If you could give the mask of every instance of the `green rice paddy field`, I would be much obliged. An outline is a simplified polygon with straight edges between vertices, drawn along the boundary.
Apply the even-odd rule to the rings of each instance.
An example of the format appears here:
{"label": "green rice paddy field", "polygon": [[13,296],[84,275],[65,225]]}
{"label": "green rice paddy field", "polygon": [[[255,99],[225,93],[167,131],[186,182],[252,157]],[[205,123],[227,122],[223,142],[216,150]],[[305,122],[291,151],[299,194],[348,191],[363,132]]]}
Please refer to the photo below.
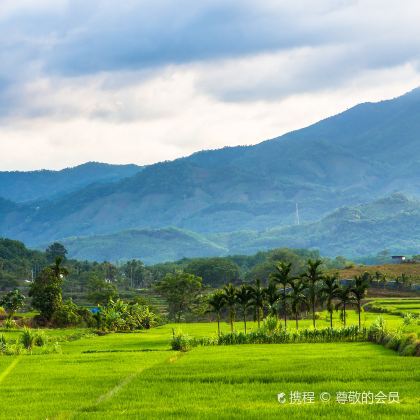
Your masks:
{"label": "green rice paddy field", "polygon": [[[129,418],[152,419],[191,418],[203,419],[238,418],[263,419],[267,418],[332,419],[374,418],[379,419],[420,419],[420,358],[404,357],[379,345],[366,343],[296,344],[198,347],[185,354],[170,350],[169,343],[174,325],[166,325],[144,332],[90,337],[62,343],[62,354],[7,356],[0,357],[0,418],[5,419],[101,419]],[[382,393],[399,392],[400,403],[340,404],[336,402],[336,393],[349,391]],[[214,323],[182,324],[182,330],[193,336],[208,336],[214,334],[216,327]],[[314,392],[315,403],[290,404],[290,392]],[[400,324],[401,318],[386,314],[389,325]],[[330,393],[330,402],[320,402],[320,393]],[[75,333],[71,330],[56,331],[46,333],[60,335]],[[287,400],[282,405],[278,400],[278,393],[284,393]],[[350,324],[356,321],[354,312],[349,318]],[[18,332],[8,332],[9,337],[17,336]],[[223,330],[227,332],[229,327],[223,322]],[[372,314],[367,314],[366,323],[370,321]],[[320,326],[327,322],[320,319]],[[237,322],[237,329],[243,326]]]}

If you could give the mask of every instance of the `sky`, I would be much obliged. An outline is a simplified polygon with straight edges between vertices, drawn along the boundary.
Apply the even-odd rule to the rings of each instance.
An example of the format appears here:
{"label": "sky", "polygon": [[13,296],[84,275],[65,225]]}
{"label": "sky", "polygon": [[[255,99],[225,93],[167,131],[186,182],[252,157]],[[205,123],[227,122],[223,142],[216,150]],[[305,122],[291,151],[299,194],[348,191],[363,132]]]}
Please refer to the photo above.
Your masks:
{"label": "sky", "polygon": [[171,0],[0,0],[0,170],[59,169],[89,161],[147,164],[188,155],[198,150],[256,143],[308,125],[362,102],[393,98],[420,86],[420,2],[416,0],[288,0]]}

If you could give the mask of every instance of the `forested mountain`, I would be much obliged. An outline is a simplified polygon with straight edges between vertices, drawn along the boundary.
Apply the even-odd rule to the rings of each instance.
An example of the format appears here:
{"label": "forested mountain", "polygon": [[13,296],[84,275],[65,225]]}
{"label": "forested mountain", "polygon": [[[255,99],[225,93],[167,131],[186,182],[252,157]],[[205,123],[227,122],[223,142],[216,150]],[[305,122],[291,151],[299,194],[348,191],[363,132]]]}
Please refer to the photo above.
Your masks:
{"label": "forested mountain", "polygon": [[135,174],[141,170],[141,167],[134,165],[113,165],[94,162],[90,162],[78,166],[57,171],[47,170],[30,171],[26,172],[16,171],[0,172],[0,197],[16,202],[23,202],[56,198],[61,195],[71,192],[91,184],[117,181]]}
{"label": "forested mountain", "polygon": [[71,257],[81,260],[100,261],[114,261],[136,259],[140,259],[147,264],[152,264],[164,261],[175,261],[183,258],[216,256],[226,254],[226,249],[198,234],[175,228],[165,228],[163,229],[149,229],[129,230],[107,235],[97,235],[86,237],[64,239],[63,243],[68,250]]}
{"label": "forested mountain", "polygon": [[[342,206],[353,206],[386,196],[397,191],[416,197],[420,196],[420,88],[401,97],[383,102],[362,104],[311,126],[253,146],[226,148],[218,150],[200,152],[186,158],[150,165],[134,175],[112,183],[96,183],[55,199],[18,206],[8,202],[0,204],[0,234],[23,240],[30,245],[38,245],[66,237],[116,234],[127,229],[160,229],[172,226],[196,232],[211,239],[215,244],[229,251],[237,248],[224,244],[244,235],[243,250],[249,243],[249,250],[255,251],[260,243],[261,231],[268,232],[272,229],[285,240],[294,242],[282,244],[288,246],[300,241],[299,233],[304,226],[283,231],[280,227],[294,224],[295,204],[299,203],[301,222],[306,223],[315,222]],[[315,238],[316,229],[324,229],[328,223],[337,223],[336,219],[326,218],[311,227],[307,234]],[[308,246],[317,246],[321,241],[305,239]],[[345,243],[345,239],[336,236],[337,245]]]}

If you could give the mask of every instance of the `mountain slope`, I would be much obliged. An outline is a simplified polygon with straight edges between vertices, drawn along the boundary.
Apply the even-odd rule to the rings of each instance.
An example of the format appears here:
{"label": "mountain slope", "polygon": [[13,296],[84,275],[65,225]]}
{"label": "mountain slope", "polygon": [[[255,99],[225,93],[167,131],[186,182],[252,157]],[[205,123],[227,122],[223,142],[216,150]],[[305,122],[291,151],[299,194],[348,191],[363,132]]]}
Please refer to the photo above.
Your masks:
{"label": "mountain slope", "polygon": [[363,104],[311,126],[253,146],[228,148],[197,153],[189,157],[148,166],[143,171],[115,183],[88,186],[58,199],[21,207],[0,213],[0,231],[3,235],[23,240],[31,245],[75,235],[109,234],[128,229],[157,229],[167,226],[174,226],[206,234],[244,230],[262,230],[293,223],[295,203],[299,203],[302,222],[316,221],[341,206],[362,203],[398,191],[420,197],[420,88],[396,99],[373,104]]}
{"label": "mountain slope", "polygon": [[185,257],[204,257],[221,255],[226,253],[226,249],[216,244],[201,236],[194,233],[173,228],[167,228],[156,230],[131,230],[109,235],[100,235],[88,237],[74,238],[69,238],[62,241],[68,250],[70,257],[83,260],[102,261],[113,261],[133,259],[140,259],[146,263],[151,264],[164,261],[173,261],[181,259]]}
{"label": "mountain slope", "polygon": [[93,183],[102,182],[100,183],[117,181],[135,174],[141,170],[141,167],[134,165],[112,165],[94,162],[90,162],[71,168],[67,168],[59,171],[45,170],[22,172],[18,171],[0,172],[0,197],[16,202],[25,202],[29,201],[50,199],[81,188]]}
{"label": "mountain slope", "polygon": [[401,194],[393,194],[392,196],[377,200],[373,202],[353,207],[342,207],[318,222],[302,225],[268,230],[261,232],[239,232],[228,234],[220,234],[210,235],[209,239],[229,249],[229,253],[244,253],[249,254],[259,250],[285,246],[292,248],[314,248],[319,250],[322,255],[331,256],[343,255],[350,258],[377,253],[385,249],[398,254],[418,254],[420,250],[420,201],[409,199]]}

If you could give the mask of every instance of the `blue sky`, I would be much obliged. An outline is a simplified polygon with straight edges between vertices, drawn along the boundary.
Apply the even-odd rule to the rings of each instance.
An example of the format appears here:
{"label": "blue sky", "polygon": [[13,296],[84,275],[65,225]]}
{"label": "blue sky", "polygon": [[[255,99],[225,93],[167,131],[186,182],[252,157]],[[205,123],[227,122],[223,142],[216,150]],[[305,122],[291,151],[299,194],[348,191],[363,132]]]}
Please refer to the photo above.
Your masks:
{"label": "blue sky", "polygon": [[201,149],[255,143],[306,125],[363,101],[375,101],[397,96],[420,85],[420,4],[413,0],[398,3],[388,0],[242,1],[94,0],[1,0],[0,12],[0,170],[67,167],[90,160],[142,164],[184,156]]}

